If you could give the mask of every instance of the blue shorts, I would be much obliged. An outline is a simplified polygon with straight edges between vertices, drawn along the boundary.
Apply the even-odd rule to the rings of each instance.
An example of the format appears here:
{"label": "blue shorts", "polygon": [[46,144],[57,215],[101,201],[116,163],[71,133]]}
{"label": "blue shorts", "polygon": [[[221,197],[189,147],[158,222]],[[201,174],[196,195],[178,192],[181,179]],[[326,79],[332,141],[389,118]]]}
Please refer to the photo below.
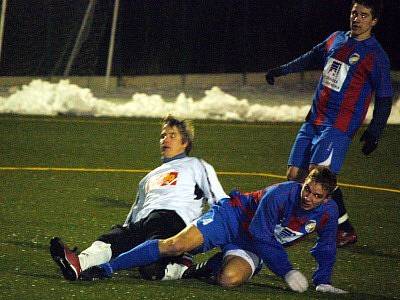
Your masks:
{"label": "blue shorts", "polygon": [[202,252],[206,252],[216,247],[220,247],[225,256],[231,255],[240,257],[246,261],[250,266],[252,270],[252,276],[256,274],[261,270],[263,262],[257,255],[250,251],[242,248],[234,243],[240,240],[240,244],[246,245],[246,243],[241,237],[242,231],[239,222],[240,217],[236,208],[232,207],[229,203],[230,199],[223,199],[217,204],[213,205],[209,211],[193,222],[194,225],[199,229],[203,236],[204,240],[203,245],[196,249],[196,253]]}
{"label": "blue shorts", "polygon": [[224,248],[222,247],[229,244],[238,236],[239,228],[239,224],[235,209],[229,205],[230,199],[223,199],[218,203],[212,206],[210,210],[192,223],[199,229],[203,236],[204,240],[203,244],[198,250],[205,252],[216,247]]}
{"label": "blue shorts", "polygon": [[297,135],[288,160],[288,166],[294,166],[306,170],[308,170],[310,164],[327,166],[336,174],[338,174],[343,164],[347,152],[351,143],[351,138],[339,130],[329,126],[317,126],[306,122],[301,127]]}

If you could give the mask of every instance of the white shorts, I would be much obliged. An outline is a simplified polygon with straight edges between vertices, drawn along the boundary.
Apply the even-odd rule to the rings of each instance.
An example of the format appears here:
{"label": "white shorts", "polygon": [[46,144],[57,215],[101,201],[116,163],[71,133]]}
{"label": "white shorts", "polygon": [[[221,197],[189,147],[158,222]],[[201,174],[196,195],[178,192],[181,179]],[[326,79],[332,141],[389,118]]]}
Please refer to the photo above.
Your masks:
{"label": "white shorts", "polygon": [[241,249],[233,249],[231,250],[227,250],[224,254],[224,258],[229,255],[241,257],[243,259],[251,266],[252,272],[250,279],[257,273],[259,272],[262,266],[262,260],[255,254],[249,251],[248,251]]}

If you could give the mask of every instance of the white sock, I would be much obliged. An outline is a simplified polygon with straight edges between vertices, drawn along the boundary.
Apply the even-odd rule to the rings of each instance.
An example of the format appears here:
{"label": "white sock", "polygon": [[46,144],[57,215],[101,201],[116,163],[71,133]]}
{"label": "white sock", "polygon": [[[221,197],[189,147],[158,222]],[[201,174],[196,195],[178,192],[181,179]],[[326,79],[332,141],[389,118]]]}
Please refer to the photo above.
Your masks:
{"label": "white sock", "polygon": [[101,241],[94,241],[91,246],[80,253],[78,257],[79,257],[80,264],[82,271],[83,271],[93,266],[102,264],[107,262],[112,258],[111,244],[108,244]]}

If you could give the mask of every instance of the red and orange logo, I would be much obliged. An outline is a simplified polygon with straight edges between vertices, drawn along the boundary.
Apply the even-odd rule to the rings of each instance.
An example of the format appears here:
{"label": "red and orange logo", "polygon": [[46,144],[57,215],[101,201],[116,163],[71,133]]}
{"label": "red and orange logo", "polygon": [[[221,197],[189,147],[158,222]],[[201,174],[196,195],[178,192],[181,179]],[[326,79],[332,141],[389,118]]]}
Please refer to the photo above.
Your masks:
{"label": "red and orange logo", "polygon": [[176,185],[177,182],[178,172],[174,171],[175,172],[170,172],[165,175],[162,179],[162,181],[161,186],[172,185]]}

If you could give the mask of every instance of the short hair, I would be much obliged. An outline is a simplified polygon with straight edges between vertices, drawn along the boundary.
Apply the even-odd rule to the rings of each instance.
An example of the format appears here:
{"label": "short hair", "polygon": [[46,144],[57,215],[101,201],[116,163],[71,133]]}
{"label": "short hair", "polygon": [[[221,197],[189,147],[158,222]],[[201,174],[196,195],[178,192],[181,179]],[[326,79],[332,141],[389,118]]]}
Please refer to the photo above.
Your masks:
{"label": "short hair", "polygon": [[354,4],[359,4],[371,9],[371,14],[373,19],[379,19],[383,10],[383,2],[380,0],[353,0],[352,2],[352,6],[353,8]]}
{"label": "short hair", "polygon": [[189,120],[180,120],[171,115],[169,115],[163,119],[162,127],[167,126],[171,127],[176,126],[180,133],[182,137],[182,142],[187,144],[185,151],[186,154],[189,154],[192,149],[193,145],[194,137],[194,127],[191,121]]}
{"label": "short hair", "polygon": [[332,172],[328,167],[324,166],[316,166],[309,174],[306,178],[306,182],[308,179],[310,180],[320,184],[328,193],[328,195],[331,195],[335,189],[337,185],[337,179],[335,173]]}

